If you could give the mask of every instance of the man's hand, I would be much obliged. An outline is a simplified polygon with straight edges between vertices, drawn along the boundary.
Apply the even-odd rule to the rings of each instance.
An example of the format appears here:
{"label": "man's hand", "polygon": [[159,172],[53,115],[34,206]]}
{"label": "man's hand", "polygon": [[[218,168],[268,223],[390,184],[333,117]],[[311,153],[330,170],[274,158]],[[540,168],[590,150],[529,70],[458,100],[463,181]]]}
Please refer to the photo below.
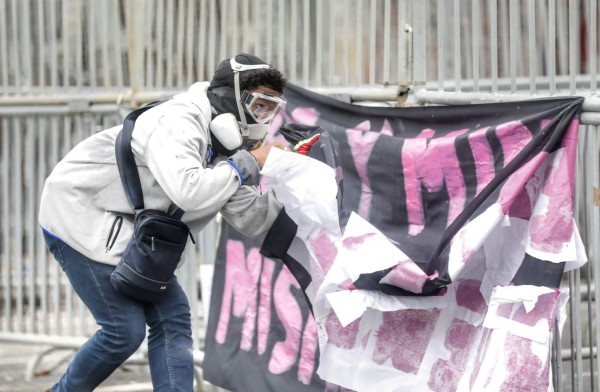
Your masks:
{"label": "man's hand", "polygon": [[249,152],[253,155],[259,167],[261,170],[266,160],[271,148],[277,148],[281,149],[285,151],[289,151],[289,148],[278,142],[271,143],[273,144],[264,145]]}

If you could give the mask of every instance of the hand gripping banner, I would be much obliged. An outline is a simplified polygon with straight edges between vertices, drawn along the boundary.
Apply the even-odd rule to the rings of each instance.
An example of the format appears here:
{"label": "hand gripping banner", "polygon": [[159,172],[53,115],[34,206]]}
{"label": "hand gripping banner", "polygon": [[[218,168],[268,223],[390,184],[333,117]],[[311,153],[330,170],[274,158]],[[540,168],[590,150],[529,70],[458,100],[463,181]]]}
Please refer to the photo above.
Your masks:
{"label": "hand gripping banner", "polygon": [[231,390],[258,391],[482,391],[551,391],[550,349],[555,328],[562,326],[568,294],[558,289],[563,272],[581,266],[587,259],[573,218],[575,165],[579,112],[584,99],[577,97],[555,98],[478,105],[401,108],[360,106],[343,103],[290,85],[285,94],[288,104],[274,129],[289,140],[318,133],[324,135],[310,148],[309,157],[277,150],[269,156],[262,173],[285,206],[286,213],[262,241],[251,241],[225,227],[216,266],[207,334],[205,378]]}

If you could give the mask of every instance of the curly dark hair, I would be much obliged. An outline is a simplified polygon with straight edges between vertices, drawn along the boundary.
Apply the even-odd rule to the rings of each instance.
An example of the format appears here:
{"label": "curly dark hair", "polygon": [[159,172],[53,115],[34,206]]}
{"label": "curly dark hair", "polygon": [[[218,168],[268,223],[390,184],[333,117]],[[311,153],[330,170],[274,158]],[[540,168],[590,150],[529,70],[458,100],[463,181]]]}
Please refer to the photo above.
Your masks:
{"label": "curly dark hair", "polygon": [[287,82],[282,73],[276,69],[272,68],[261,69],[243,72],[240,73],[240,90],[250,90],[260,86],[265,86],[283,94],[284,87],[286,86]]}

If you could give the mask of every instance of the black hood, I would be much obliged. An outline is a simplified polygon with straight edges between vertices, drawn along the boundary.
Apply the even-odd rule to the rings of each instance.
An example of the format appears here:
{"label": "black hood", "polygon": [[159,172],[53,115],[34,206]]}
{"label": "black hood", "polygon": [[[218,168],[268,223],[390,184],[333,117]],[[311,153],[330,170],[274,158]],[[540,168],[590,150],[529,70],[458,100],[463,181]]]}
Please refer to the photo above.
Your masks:
{"label": "black hood", "polygon": [[[234,74],[230,65],[230,59],[225,59],[219,64],[210,84],[207,94],[212,105],[218,114],[227,113],[233,113],[239,121],[241,121],[236,101],[235,95]],[[241,64],[249,65],[268,64],[258,57],[250,54],[242,53],[235,56],[235,60]],[[250,116],[245,116],[247,124],[256,123]]]}

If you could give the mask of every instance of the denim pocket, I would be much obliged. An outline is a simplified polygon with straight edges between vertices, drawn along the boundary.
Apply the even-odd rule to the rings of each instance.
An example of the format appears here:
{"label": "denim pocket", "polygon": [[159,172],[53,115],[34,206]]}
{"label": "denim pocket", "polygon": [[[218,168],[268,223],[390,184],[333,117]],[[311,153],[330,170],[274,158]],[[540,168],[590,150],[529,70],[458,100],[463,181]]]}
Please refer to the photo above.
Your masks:
{"label": "denim pocket", "polygon": [[55,259],[59,263],[60,267],[64,269],[65,262],[62,251],[66,245],[66,243],[44,230],[43,231],[43,235],[48,249]]}

